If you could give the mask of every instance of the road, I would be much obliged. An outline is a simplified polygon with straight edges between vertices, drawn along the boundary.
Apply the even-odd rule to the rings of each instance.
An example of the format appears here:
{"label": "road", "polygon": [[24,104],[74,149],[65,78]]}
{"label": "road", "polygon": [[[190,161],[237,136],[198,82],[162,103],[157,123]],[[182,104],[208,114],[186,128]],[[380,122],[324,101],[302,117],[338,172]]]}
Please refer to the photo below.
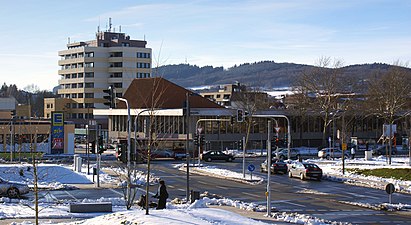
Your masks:
{"label": "road", "polygon": [[[277,208],[281,212],[295,212],[309,215],[333,221],[349,222],[353,224],[410,224],[411,216],[410,212],[397,212],[377,211],[361,207],[340,203],[339,201],[370,203],[377,203],[388,202],[388,197],[385,191],[362,187],[353,186],[341,183],[326,181],[302,180],[294,178],[290,178],[286,175],[271,175],[271,200],[272,206]],[[212,194],[220,195],[235,200],[266,205],[265,190],[266,192],[266,182],[258,185],[252,185],[213,177],[190,174],[190,189],[202,192],[207,191]],[[186,161],[173,161],[161,160],[163,161],[152,161],[152,171],[155,175],[166,181],[171,198],[185,198],[186,194],[186,172],[177,170],[172,166],[178,163],[183,163]],[[72,200],[81,200],[85,198],[97,199],[101,197],[122,197],[122,189],[92,189],[90,190],[76,190],[50,191],[51,195],[57,199]],[[242,172],[242,167],[241,160],[237,159],[234,163],[218,162],[206,163],[235,171]],[[393,193],[393,203],[411,203],[411,195]],[[263,158],[252,158],[247,160],[247,164],[253,164],[257,167],[254,174],[265,177],[268,175],[257,172],[259,165]],[[152,186],[149,190],[155,194],[157,186]],[[137,166],[142,170],[146,170],[146,165],[141,164]]]}

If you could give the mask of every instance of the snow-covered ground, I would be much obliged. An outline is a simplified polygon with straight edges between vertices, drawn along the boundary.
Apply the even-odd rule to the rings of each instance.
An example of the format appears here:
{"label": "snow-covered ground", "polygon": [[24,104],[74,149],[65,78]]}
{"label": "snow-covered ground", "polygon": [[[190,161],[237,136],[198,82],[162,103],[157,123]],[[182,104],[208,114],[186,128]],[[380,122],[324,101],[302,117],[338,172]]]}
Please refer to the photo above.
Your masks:
{"label": "snow-covered ground", "polygon": [[[191,204],[179,204],[182,200],[176,200],[167,203],[167,210],[151,210],[149,215],[145,215],[145,211],[140,209],[125,210],[124,202],[122,198],[110,199],[105,198],[94,200],[84,198],[81,202],[111,202],[113,206],[113,213],[68,213],[69,202],[60,203],[51,197],[44,196],[40,203],[40,218],[80,218],[85,220],[81,222],[71,222],[71,224],[130,224],[134,223],[157,224],[165,223],[176,224],[264,224],[225,210],[208,207],[212,205],[221,205],[230,206],[249,211],[257,212],[266,210],[265,206],[258,205],[222,198],[205,197]],[[347,182],[353,184],[360,182],[375,188],[371,183],[393,183],[398,190],[411,193],[411,182],[398,180],[356,175],[348,172],[342,174],[341,160],[308,160],[317,164],[322,168],[327,179]],[[41,164],[38,166],[41,185],[46,188],[68,188],[76,184],[90,184],[93,176],[72,171],[73,168],[59,165]],[[9,199],[2,197],[0,201],[0,219],[25,219],[34,217],[33,203],[26,200]],[[372,169],[377,168],[410,168],[407,164],[409,158],[394,158],[392,165],[387,165],[385,157],[378,157],[368,161],[363,159],[346,160],[346,168]],[[2,164],[0,168],[0,176],[9,180],[32,184],[32,168],[30,164]],[[326,221],[310,216],[293,213],[275,212],[272,217],[277,221],[282,221],[300,224],[344,224],[334,221]],[[203,165],[202,167],[192,167],[191,171],[208,175],[218,176],[223,179],[233,179],[250,183],[251,177],[243,178],[242,173],[226,170],[220,168]],[[376,205],[352,202],[345,203],[376,209],[397,210],[411,210],[411,205],[405,204],[384,204]],[[122,182],[107,174],[102,172],[100,181],[117,185]],[[137,170],[135,183],[141,185],[145,183],[145,176],[143,172]],[[125,170],[108,168],[102,170],[109,170],[118,175],[124,175]],[[264,177],[253,176],[253,182],[264,182]],[[151,177],[150,183],[155,184],[159,177]],[[176,166],[184,169],[183,164]],[[28,221],[22,224],[30,224]]]}

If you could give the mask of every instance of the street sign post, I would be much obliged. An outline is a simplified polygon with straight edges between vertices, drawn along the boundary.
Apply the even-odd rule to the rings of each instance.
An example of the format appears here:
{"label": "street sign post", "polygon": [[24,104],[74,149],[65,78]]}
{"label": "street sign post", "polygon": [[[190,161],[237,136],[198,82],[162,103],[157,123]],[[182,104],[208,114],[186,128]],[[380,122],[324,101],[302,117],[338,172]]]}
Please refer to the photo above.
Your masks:
{"label": "street sign post", "polygon": [[248,170],[250,173],[251,179],[252,181],[252,174],[255,169],[255,166],[253,164],[249,164],[248,166]]}
{"label": "street sign post", "polygon": [[392,183],[388,183],[390,184],[387,184],[385,188],[386,192],[389,196],[389,204],[391,204],[392,200],[392,195],[395,191],[395,187]]}

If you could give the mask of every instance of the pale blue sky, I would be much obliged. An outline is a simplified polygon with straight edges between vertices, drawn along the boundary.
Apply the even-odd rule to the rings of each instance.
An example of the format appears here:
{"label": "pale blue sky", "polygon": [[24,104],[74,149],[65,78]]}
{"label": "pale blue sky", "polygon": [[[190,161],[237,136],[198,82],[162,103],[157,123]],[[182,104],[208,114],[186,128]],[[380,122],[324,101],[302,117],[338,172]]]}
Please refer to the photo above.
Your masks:
{"label": "pale blue sky", "polygon": [[308,64],[314,64],[321,57],[325,56],[343,60],[345,65],[379,62],[390,64],[397,60],[405,62],[411,61],[411,0],[292,0],[208,1],[204,0],[190,1],[146,1],[118,0],[114,1],[98,0],[48,0],[18,0],[10,1],[0,0],[0,27],[2,31],[0,37],[0,63],[2,83],[15,84],[21,88],[34,83],[42,89],[50,89],[58,84],[58,51],[66,49],[68,36],[73,41],[82,41],[94,39],[98,24],[105,31],[109,16],[117,32],[119,27],[133,39],[146,39],[154,55],[153,65],[177,64],[186,62],[202,66],[208,65],[229,67],[247,62],[267,60]]}

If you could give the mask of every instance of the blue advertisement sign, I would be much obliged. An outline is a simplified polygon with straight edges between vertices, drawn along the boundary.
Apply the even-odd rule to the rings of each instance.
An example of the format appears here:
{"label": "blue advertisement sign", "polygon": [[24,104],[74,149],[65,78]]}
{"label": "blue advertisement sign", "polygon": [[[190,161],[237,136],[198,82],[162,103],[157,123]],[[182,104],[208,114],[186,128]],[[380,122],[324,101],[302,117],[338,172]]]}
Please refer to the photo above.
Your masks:
{"label": "blue advertisement sign", "polygon": [[57,150],[57,151],[61,152],[62,149],[64,152],[64,113],[62,112],[52,112],[51,123],[52,123],[51,130],[51,146],[52,152],[53,154],[53,150]]}

